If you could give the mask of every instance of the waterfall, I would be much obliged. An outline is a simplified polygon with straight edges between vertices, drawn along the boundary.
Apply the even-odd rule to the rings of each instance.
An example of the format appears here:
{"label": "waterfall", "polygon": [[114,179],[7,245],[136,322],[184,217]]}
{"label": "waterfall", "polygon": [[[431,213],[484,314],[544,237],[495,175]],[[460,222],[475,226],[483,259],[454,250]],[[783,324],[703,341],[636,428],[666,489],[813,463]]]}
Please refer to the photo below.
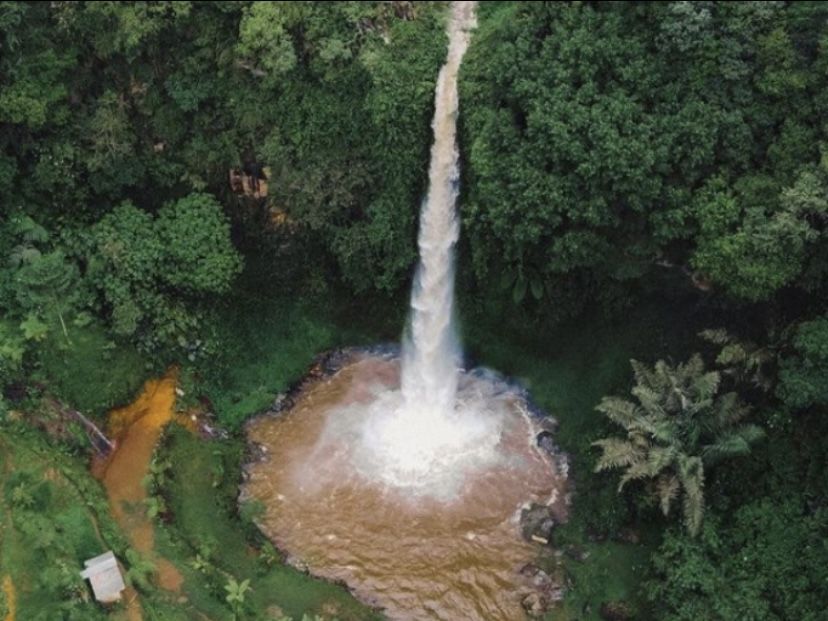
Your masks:
{"label": "waterfall", "polygon": [[[415,488],[434,496],[451,497],[468,471],[491,464],[497,457],[496,447],[500,438],[501,418],[493,412],[485,396],[490,388],[469,379],[460,369],[460,352],[453,323],[454,283],[454,248],[460,231],[455,207],[459,186],[459,158],[456,140],[456,123],[458,112],[458,71],[474,26],[476,2],[453,2],[447,30],[449,41],[447,59],[439,74],[435,91],[435,109],[432,124],[434,139],[431,151],[428,192],[421,208],[419,238],[420,257],[411,297],[411,315],[402,350],[400,390],[379,391],[370,407],[371,412],[363,422],[361,444],[364,448],[357,459],[357,468],[367,476],[377,478],[397,487]],[[343,426],[347,426],[348,416],[342,416]],[[341,427],[337,432],[341,437],[347,433]]]}
{"label": "waterfall", "polygon": [[454,248],[460,231],[455,207],[459,186],[459,159],[456,137],[456,121],[458,113],[458,95],[457,78],[461,60],[469,44],[470,30],[476,25],[474,9],[477,2],[453,2],[448,28],[449,44],[447,59],[440,71],[435,91],[435,107],[432,127],[434,135],[429,173],[429,189],[421,209],[418,245],[420,257],[412,293],[410,326],[403,345],[402,389],[405,411],[445,416],[454,409],[457,390],[460,356],[453,322],[454,282]]}

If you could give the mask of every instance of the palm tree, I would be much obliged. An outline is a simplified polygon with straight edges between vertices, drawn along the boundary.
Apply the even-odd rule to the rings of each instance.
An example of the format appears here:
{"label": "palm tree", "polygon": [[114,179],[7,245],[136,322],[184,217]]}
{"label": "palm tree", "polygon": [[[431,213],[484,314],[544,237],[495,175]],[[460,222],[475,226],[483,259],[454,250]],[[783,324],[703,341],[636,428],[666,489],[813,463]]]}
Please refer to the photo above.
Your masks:
{"label": "palm tree", "polygon": [[697,353],[685,363],[673,367],[659,360],[652,369],[637,361],[631,361],[637,385],[630,391],[638,403],[617,397],[604,397],[596,408],[627,431],[626,438],[610,437],[593,442],[604,451],[596,466],[596,472],[616,468],[624,468],[619,485],[619,493],[629,481],[648,480],[664,514],[668,516],[674,501],[682,495],[684,524],[692,536],[698,532],[703,517],[705,468],[724,458],[748,453],[751,444],[765,435],[760,427],[742,422],[751,409],[733,392],[719,394],[721,374],[714,371],[706,372],[701,358]]}

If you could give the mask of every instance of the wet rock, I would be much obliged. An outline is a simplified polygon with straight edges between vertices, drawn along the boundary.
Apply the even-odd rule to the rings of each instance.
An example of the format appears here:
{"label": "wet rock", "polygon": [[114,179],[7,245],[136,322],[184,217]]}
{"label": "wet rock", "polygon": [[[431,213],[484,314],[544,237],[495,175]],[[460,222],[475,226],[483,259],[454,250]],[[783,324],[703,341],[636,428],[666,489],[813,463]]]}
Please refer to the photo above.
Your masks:
{"label": "wet rock", "polygon": [[564,587],[559,585],[555,585],[546,591],[547,597],[550,603],[555,603],[563,601],[566,591]]}
{"label": "wet rock", "polygon": [[286,563],[294,568],[299,571],[305,573],[309,573],[309,568],[306,562],[299,558],[294,556],[288,556],[285,560]]}
{"label": "wet rock", "polygon": [[551,512],[550,508],[546,505],[532,504],[530,507],[521,511],[520,523],[522,536],[528,541],[535,541],[539,538],[548,542],[557,523]]}
{"label": "wet rock", "polygon": [[539,447],[551,455],[555,455],[560,452],[560,450],[555,441],[551,431],[542,431],[536,436],[537,443]]}
{"label": "wet rock", "polygon": [[533,563],[528,563],[521,568],[519,573],[526,577],[532,577],[536,575],[540,571],[542,571],[540,567]]}
{"label": "wet rock", "polygon": [[263,462],[268,460],[269,456],[269,449],[261,443],[251,442],[248,445],[248,450],[250,461],[255,462]]}
{"label": "wet rock", "polygon": [[529,616],[535,618],[539,618],[543,616],[548,607],[548,603],[544,596],[539,593],[531,593],[524,597],[521,603],[524,609]]}
{"label": "wet rock", "polygon": [[623,601],[614,601],[612,602],[606,602],[602,604],[599,610],[600,617],[606,621],[630,621],[633,617],[633,611],[630,605]]}
{"label": "wet rock", "polygon": [[532,578],[532,585],[539,590],[544,592],[549,590],[553,588],[553,583],[551,577],[547,573],[541,570]]}
{"label": "wet rock", "polygon": [[[548,429],[540,432],[536,437],[537,445],[548,454],[553,457],[557,471],[562,477],[567,477],[569,469],[569,459],[566,453],[563,452],[554,439],[553,430]],[[557,426],[557,420],[553,425]],[[546,423],[543,427],[547,427]]]}
{"label": "wet rock", "polygon": [[553,589],[555,586],[551,577],[541,568],[534,564],[531,563],[524,566],[520,571],[521,574],[529,579],[529,583],[537,590],[544,593],[549,590]]}
{"label": "wet rock", "polygon": [[287,393],[284,392],[277,395],[270,407],[267,413],[274,414],[278,414],[290,409],[294,403],[294,399]]}
{"label": "wet rock", "polygon": [[545,431],[540,434],[546,433],[553,434],[557,432],[559,428],[559,421],[553,416],[546,415],[541,418],[540,425]]}

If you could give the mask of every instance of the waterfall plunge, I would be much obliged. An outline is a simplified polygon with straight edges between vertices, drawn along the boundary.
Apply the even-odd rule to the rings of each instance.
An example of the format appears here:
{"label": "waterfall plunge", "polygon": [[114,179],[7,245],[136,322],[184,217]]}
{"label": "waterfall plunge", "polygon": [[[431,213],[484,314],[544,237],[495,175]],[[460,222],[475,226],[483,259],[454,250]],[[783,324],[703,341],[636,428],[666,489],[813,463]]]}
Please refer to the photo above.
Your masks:
{"label": "waterfall plunge", "polygon": [[456,122],[458,111],[457,77],[461,61],[469,43],[470,31],[475,25],[475,2],[454,2],[448,27],[449,43],[447,59],[439,74],[435,94],[435,106],[428,193],[421,210],[419,240],[420,258],[412,294],[410,326],[403,345],[401,390],[377,395],[363,432],[364,450],[360,459],[362,472],[392,485],[419,489],[433,496],[449,496],[456,492],[467,472],[489,464],[498,457],[496,449],[500,437],[498,416],[491,416],[488,406],[493,396],[487,385],[464,380],[459,370],[460,354],[453,323],[454,281],[454,248],[460,232],[455,206],[459,183],[459,159],[456,141]]}
{"label": "waterfall plunge", "polygon": [[459,157],[456,141],[456,122],[458,111],[457,77],[461,60],[468,46],[471,29],[474,25],[474,2],[455,2],[448,31],[450,41],[447,60],[439,74],[435,94],[435,110],[432,125],[434,140],[431,151],[428,194],[422,205],[418,243],[420,258],[412,294],[410,331],[404,343],[402,386],[406,409],[421,409],[444,416],[454,409],[458,378],[459,351],[453,324],[454,270],[454,248],[459,235],[459,223],[455,208],[459,184]]}

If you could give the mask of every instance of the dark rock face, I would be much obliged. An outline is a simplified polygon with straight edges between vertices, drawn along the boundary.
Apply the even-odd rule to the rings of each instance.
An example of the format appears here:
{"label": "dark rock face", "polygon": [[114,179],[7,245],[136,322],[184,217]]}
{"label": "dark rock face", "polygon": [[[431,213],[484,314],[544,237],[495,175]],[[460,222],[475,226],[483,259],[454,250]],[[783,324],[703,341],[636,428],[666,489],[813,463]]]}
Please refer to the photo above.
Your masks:
{"label": "dark rock face", "polygon": [[538,434],[536,439],[539,447],[551,455],[554,455],[560,452],[560,450],[556,443],[552,431],[546,430]]}
{"label": "dark rock face", "polygon": [[550,507],[545,505],[533,504],[527,509],[521,510],[520,524],[522,536],[528,541],[535,541],[533,537],[545,539],[548,542],[557,523],[551,512]]}

